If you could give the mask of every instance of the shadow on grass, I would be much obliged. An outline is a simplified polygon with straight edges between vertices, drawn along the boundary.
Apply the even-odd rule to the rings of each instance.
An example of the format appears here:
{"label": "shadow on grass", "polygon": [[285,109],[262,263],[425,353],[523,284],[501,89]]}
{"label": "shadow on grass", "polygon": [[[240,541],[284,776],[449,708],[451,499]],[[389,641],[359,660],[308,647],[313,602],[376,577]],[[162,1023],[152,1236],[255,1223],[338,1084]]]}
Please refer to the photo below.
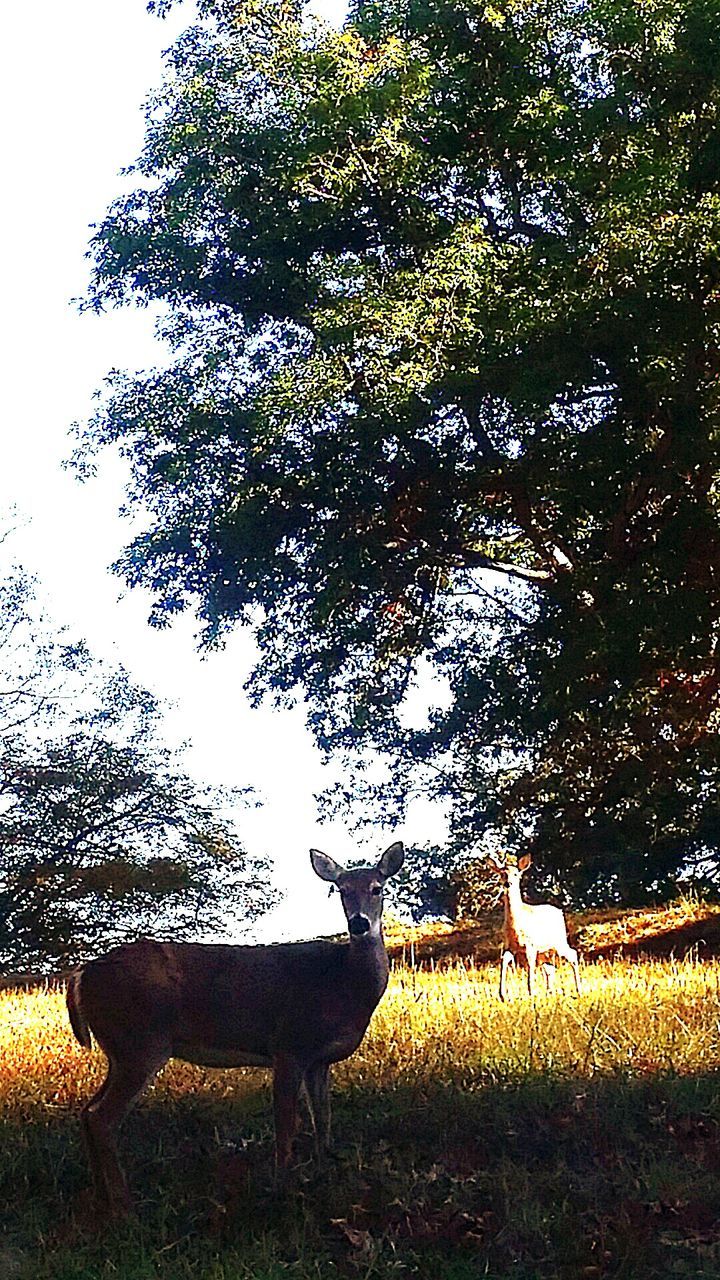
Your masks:
{"label": "shadow on grass", "polygon": [[720,1272],[720,1113],[717,1078],[707,1076],[556,1080],[534,1077],[517,1084],[480,1085],[470,1090],[438,1084],[383,1092],[356,1089],[336,1099],[335,1134],[341,1157],[322,1172],[315,1169],[308,1135],[298,1137],[298,1164],[288,1191],[278,1192],[271,1172],[272,1136],[264,1093],[249,1101],[186,1099],[179,1104],[148,1098],[125,1123],[120,1144],[139,1210],[130,1222],[99,1231],[87,1193],[87,1175],[75,1117],[45,1112],[3,1122],[0,1195],[4,1231],[0,1267],[3,1280],[262,1280],[413,1275],[434,1280],[470,1280],[486,1274],[497,1280],[578,1280],[583,1277],[717,1276]]}

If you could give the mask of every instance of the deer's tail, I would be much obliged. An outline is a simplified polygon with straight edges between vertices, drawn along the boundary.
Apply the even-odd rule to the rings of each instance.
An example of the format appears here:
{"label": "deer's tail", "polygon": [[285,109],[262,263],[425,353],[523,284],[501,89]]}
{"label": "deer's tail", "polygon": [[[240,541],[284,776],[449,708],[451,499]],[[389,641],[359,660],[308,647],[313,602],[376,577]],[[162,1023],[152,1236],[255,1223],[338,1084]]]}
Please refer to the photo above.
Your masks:
{"label": "deer's tail", "polygon": [[69,1019],[74,1034],[79,1043],[86,1049],[91,1049],[91,1040],[90,1029],[82,1007],[81,983],[82,979],[82,968],[71,974],[68,981],[66,997]]}

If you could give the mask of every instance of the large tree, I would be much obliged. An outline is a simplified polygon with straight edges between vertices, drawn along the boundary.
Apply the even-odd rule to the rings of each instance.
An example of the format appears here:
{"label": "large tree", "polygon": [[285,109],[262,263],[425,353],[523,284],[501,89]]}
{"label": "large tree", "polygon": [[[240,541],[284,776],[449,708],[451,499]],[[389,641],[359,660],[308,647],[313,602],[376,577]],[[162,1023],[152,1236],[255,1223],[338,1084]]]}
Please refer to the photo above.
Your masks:
{"label": "large tree", "polygon": [[[720,262],[720,3],[716,0],[593,0],[569,5],[562,0],[356,0],[341,33],[302,21],[300,3],[249,0],[202,5],[206,19],[172,51],[166,85],[148,107],[146,146],[135,168],[136,185],[96,228],[90,306],[160,303],[173,364],[143,375],[119,375],[86,436],[91,447],[117,441],[133,464],[133,496],[152,512],[151,526],[129,546],[119,570],[155,592],[157,623],[193,601],[212,641],[239,620],[255,624],[260,656],[249,686],[256,697],[305,695],[311,723],[326,750],[349,752],[371,742],[398,756],[382,803],[400,804],[419,765],[437,794],[452,798],[455,840],[467,844],[493,824],[518,841],[531,830],[538,854],[581,892],[633,896],[650,885],[666,889],[687,858],[715,859],[720,829],[717,636],[720,578],[717,504]],[[444,682],[443,703],[419,729],[408,728],[405,698],[421,663]]]}

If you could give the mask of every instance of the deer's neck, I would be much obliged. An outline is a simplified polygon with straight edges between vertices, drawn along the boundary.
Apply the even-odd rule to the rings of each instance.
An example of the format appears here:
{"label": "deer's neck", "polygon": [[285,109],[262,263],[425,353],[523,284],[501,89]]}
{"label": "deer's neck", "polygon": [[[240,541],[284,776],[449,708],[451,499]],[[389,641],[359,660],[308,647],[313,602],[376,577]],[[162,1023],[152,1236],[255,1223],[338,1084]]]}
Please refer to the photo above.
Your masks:
{"label": "deer's neck", "polygon": [[389,962],[382,931],[376,935],[364,935],[360,937],[351,937],[349,949],[349,966],[352,984],[359,1000],[365,1002],[373,1010],[386,989],[389,972]]}
{"label": "deer's neck", "polygon": [[504,901],[505,924],[515,924],[522,916],[526,906],[522,899],[519,885],[514,885],[507,888]]}

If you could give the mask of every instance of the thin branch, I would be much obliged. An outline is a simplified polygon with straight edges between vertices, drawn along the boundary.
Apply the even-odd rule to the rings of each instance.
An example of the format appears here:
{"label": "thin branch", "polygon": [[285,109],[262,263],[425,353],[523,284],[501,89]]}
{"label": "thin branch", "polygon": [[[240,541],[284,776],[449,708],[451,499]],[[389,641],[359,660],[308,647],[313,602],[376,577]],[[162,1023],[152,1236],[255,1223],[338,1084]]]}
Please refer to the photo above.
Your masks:
{"label": "thin branch", "polygon": [[468,548],[450,558],[448,562],[458,567],[482,568],[528,581],[552,581],[555,575],[548,570],[530,568],[496,560],[484,554]]}
{"label": "thin branch", "polygon": [[501,609],[516,621],[524,626],[532,626],[532,619],[526,618],[515,610],[502,599],[478,584],[473,590],[461,591],[453,591],[448,594],[456,597],[463,596],[476,596],[481,595],[490,600],[492,604]]}

